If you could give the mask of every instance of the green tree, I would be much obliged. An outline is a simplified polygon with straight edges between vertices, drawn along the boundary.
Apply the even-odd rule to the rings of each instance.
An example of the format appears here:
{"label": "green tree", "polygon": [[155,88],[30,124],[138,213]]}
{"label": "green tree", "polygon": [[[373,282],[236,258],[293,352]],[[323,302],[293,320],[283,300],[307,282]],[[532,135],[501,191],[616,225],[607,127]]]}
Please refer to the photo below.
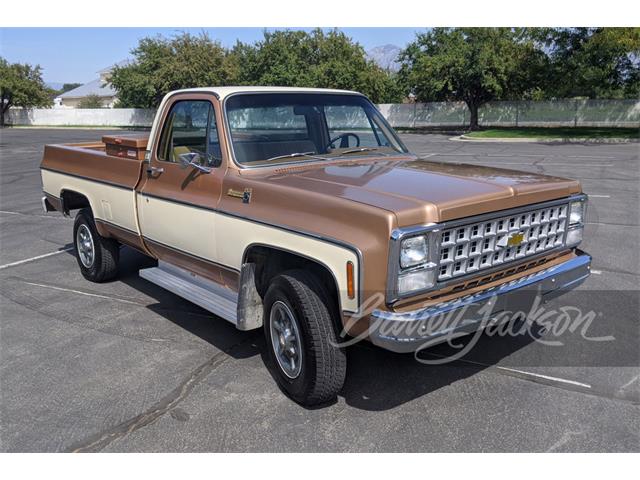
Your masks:
{"label": "green tree", "polygon": [[638,98],[640,91],[640,28],[539,28],[531,30],[531,37],[541,43],[548,55],[550,63],[547,74],[546,96],[559,98],[576,97],[601,98]]}
{"label": "green tree", "polygon": [[59,95],[72,90],[82,85],[82,83],[64,83],[61,89],[57,92]]}
{"label": "green tree", "polygon": [[50,90],[46,87],[42,78],[40,65],[32,66],[28,64],[8,63],[4,58],[0,57],[0,126],[5,126],[5,115],[9,108],[14,106],[26,108],[41,107],[47,107],[51,105]]}
{"label": "green tree", "polygon": [[406,90],[416,95],[417,101],[465,101],[470,111],[470,129],[478,129],[478,108],[488,101],[535,96],[545,59],[544,55],[522,29],[502,28],[435,28],[420,35],[400,54],[401,68],[399,73],[400,81]]}
{"label": "green tree", "polygon": [[251,45],[238,42],[232,51],[232,55],[239,83],[249,85],[292,86],[300,87],[331,88],[355,90],[366,94],[375,102],[386,102],[399,101],[402,95],[393,75],[378,67],[373,61],[367,60],[362,46],[338,30],[324,31],[319,28],[310,32],[286,30],[265,31],[263,40]]}
{"label": "green tree", "polygon": [[103,99],[97,95],[93,94],[85,97],[80,100],[76,108],[85,109],[96,109],[104,107]]}
{"label": "green tree", "polygon": [[183,88],[227,85],[233,82],[233,65],[230,61],[227,51],[217,42],[211,40],[207,34],[193,35],[184,33],[171,38],[157,37],[143,38],[132,52],[134,60],[131,64],[113,68],[110,81],[117,93],[119,107],[144,108],[156,108],[164,95],[170,91]]}

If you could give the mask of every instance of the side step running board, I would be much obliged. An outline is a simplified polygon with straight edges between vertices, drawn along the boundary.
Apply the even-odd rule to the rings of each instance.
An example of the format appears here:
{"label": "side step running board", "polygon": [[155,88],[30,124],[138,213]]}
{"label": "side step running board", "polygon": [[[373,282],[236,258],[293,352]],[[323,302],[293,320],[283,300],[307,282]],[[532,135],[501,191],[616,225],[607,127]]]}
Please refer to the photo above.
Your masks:
{"label": "side step running board", "polygon": [[237,309],[238,297],[237,293],[223,287],[218,284],[173,265],[160,261],[157,267],[139,270],[139,275],[143,278],[227,320],[237,326]]}

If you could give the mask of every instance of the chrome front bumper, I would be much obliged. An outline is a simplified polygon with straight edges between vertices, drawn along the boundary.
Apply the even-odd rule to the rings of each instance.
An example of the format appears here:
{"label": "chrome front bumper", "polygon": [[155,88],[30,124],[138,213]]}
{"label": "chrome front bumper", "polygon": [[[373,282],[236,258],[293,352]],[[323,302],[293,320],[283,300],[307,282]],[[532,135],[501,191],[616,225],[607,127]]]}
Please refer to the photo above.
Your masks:
{"label": "chrome front bumper", "polygon": [[576,249],[576,257],[532,274],[477,293],[410,312],[394,312],[375,310],[371,314],[369,338],[375,345],[399,353],[413,352],[417,349],[445,342],[450,339],[475,332],[510,316],[505,312],[529,312],[536,298],[546,301],[580,285],[590,274],[591,257],[586,253]]}

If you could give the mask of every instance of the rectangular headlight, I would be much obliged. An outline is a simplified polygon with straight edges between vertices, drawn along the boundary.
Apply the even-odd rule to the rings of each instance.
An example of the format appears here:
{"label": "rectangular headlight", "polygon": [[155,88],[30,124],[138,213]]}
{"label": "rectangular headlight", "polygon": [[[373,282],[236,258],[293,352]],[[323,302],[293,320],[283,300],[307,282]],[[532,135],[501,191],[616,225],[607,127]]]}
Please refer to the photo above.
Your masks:
{"label": "rectangular headlight", "polygon": [[569,215],[569,225],[572,226],[577,225],[581,225],[584,223],[585,205],[585,201],[577,201],[570,204]]}
{"label": "rectangular headlight", "polygon": [[426,235],[417,236],[408,238],[402,241],[400,251],[400,265],[403,269],[419,265],[427,262],[428,249]]}
{"label": "rectangular headlight", "polygon": [[402,274],[398,278],[398,293],[402,295],[415,291],[427,289],[433,287],[435,280],[435,269],[421,269]]}
{"label": "rectangular headlight", "polygon": [[565,243],[568,247],[572,246],[576,246],[582,242],[583,236],[583,227],[575,227],[577,228],[572,228],[567,231],[566,241]]}

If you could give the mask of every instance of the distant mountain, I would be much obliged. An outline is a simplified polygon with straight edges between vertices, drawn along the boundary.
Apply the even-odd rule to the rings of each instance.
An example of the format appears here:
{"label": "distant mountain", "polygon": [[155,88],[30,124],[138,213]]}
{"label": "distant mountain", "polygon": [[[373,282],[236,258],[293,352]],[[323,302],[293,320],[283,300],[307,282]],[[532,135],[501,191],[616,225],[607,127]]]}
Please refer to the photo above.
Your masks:
{"label": "distant mountain", "polygon": [[45,85],[49,88],[55,91],[59,94],[72,90],[82,85],[82,83],[60,82],[51,82],[45,81]]}
{"label": "distant mountain", "polygon": [[63,83],[61,82],[45,82],[46,86],[54,90],[58,90],[62,89],[63,85]]}
{"label": "distant mountain", "polygon": [[377,64],[384,69],[388,69],[395,72],[399,70],[400,65],[397,61],[398,56],[402,50],[399,46],[391,44],[384,45],[375,47],[366,52],[367,58],[374,61]]}

